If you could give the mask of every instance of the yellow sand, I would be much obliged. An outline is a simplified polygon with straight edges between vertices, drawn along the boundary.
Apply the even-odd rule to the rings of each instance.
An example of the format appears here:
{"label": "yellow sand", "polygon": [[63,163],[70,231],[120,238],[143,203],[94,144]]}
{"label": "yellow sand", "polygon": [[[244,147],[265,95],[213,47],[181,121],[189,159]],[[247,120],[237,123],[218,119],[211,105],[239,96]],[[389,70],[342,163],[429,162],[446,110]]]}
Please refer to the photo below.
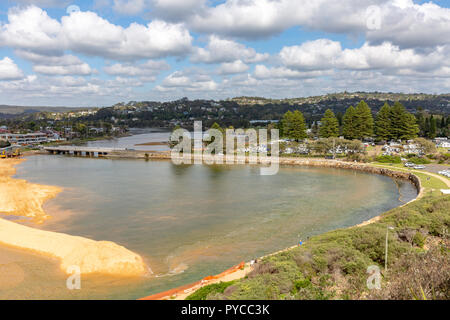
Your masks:
{"label": "yellow sand", "polygon": [[[97,273],[113,275],[136,276],[145,274],[147,269],[141,257],[123,247],[112,242],[91,240],[86,238],[35,229],[2,219],[0,219],[0,243],[18,248],[30,250],[58,258],[61,262],[61,268],[66,273],[69,266],[78,266],[82,274]],[[43,186],[29,183],[25,181],[11,178],[15,171],[14,167],[22,160],[0,159],[0,212],[12,215],[30,217],[39,224],[49,218],[42,208],[42,204],[47,200],[56,196],[62,189],[50,186]]]}

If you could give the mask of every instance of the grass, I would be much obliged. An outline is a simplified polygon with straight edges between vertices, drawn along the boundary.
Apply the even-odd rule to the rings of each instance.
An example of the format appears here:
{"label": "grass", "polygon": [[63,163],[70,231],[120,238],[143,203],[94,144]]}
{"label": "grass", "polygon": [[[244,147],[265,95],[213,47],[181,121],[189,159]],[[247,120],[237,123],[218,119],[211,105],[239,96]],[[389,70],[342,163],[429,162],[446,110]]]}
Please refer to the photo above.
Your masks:
{"label": "grass", "polygon": [[429,175],[424,172],[420,172],[416,170],[412,170],[404,167],[403,164],[389,164],[387,165],[383,163],[380,163],[374,162],[373,165],[377,166],[381,166],[387,168],[391,168],[397,170],[406,172],[410,172],[416,175],[421,181],[422,187],[424,187],[427,191],[431,189],[447,189],[448,187],[443,181],[433,176]]}
{"label": "grass", "polygon": [[[427,196],[406,206],[394,209],[386,213],[380,221],[366,226],[337,230],[313,237],[302,246],[264,259],[257,266],[246,278],[239,280],[225,287],[213,285],[202,288],[201,299],[235,299],[239,300],[290,299],[361,299],[373,294],[366,286],[367,276],[367,268],[372,265],[378,265],[382,270],[385,262],[385,237],[388,226],[393,226],[394,230],[390,231],[389,246],[389,265],[393,267],[395,277],[385,273],[382,283],[383,288],[387,288],[382,298],[399,297],[412,300],[424,288],[433,288],[433,292],[425,290],[427,298],[446,297],[450,291],[450,276],[438,268],[434,272],[420,268],[421,263],[429,263],[429,259],[421,259],[426,252],[423,248],[428,238],[445,239],[446,231],[450,226],[450,196]],[[433,253],[433,261],[449,264],[448,248]],[[409,269],[420,273],[416,279],[423,279],[413,284],[403,270]]]}

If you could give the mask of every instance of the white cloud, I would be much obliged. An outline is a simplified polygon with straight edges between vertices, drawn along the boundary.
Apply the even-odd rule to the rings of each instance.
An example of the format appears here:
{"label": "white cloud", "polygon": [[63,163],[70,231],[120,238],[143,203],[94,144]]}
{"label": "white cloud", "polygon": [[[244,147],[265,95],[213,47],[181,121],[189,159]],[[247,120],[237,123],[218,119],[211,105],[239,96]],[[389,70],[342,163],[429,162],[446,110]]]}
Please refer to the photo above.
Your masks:
{"label": "white cloud", "polygon": [[306,42],[299,46],[284,47],[280,53],[280,57],[284,65],[291,68],[310,70],[328,69],[334,66],[334,60],[338,57],[342,50],[340,42],[333,41],[326,39],[320,39],[318,40]]}
{"label": "white cloud", "polygon": [[[450,42],[450,9],[441,7],[431,2],[416,5],[412,0],[343,0],[339,1],[319,0],[303,0],[300,5],[299,0],[228,0],[217,5],[200,10],[186,19],[188,25],[198,32],[212,33],[242,38],[253,38],[274,36],[294,26],[334,33],[359,34],[365,34],[368,40],[374,43],[389,41],[401,47],[426,47],[446,44]],[[375,11],[367,10],[374,7]]]}
{"label": "white cloud", "polygon": [[62,55],[64,51],[69,50],[80,53],[118,60],[130,60],[171,56],[181,56],[190,52],[192,38],[186,28],[180,24],[171,24],[159,20],[155,20],[146,25],[133,23],[126,28],[111,23],[92,12],[75,12],[67,16],[63,16],[60,22],[49,17],[45,11],[34,6],[21,9],[16,8],[9,11],[8,17],[9,23],[2,25],[0,31],[0,44],[27,51],[51,55]]}
{"label": "white cloud", "polygon": [[114,0],[114,2],[113,9],[117,12],[128,15],[134,15],[142,12],[146,6],[146,1],[144,0]]}
{"label": "white cloud", "polygon": [[177,71],[173,73],[168,76],[163,80],[162,85],[157,86],[156,89],[159,91],[166,91],[172,89],[181,88],[186,91],[213,91],[217,89],[218,85],[215,81],[210,78],[210,76],[198,70],[189,72]]}
{"label": "white cloud", "polygon": [[218,69],[218,73],[223,75],[236,74],[245,72],[249,70],[249,66],[244,63],[240,60],[235,60],[237,61],[222,63]]}
{"label": "white cloud", "polygon": [[171,69],[170,66],[164,61],[157,61],[149,60],[142,64],[122,64],[118,63],[110,66],[105,67],[104,70],[107,74],[113,75],[128,76],[130,77],[139,76],[153,77],[157,75],[162,71]]}
{"label": "white cloud", "polygon": [[258,53],[252,48],[247,47],[244,45],[231,40],[223,39],[213,35],[209,37],[206,48],[197,48],[191,57],[191,61],[197,63],[201,62],[204,63],[209,63],[232,62],[237,60],[241,60],[246,63],[260,62],[265,60],[270,56],[267,54],[262,54]]}
{"label": "white cloud", "polygon": [[430,73],[450,64],[448,57],[450,53],[450,46],[440,46],[431,51],[419,52],[413,49],[403,49],[390,43],[386,42],[379,45],[372,45],[365,43],[362,47],[353,49],[342,49],[341,43],[325,39],[306,42],[299,46],[284,47],[279,54],[282,64],[289,69],[303,71],[339,69],[344,70],[376,70],[381,69],[386,73],[405,72],[405,70],[414,70],[417,72],[426,72]]}
{"label": "white cloud", "polygon": [[37,73],[49,75],[92,75],[93,71],[88,64],[84,63],[83,64],[75,65],[58,66],[56,65],[37,65],[33,66],[33,71]]}
{"label": "white cloud", "polygon": [[92,69],[88,64],[82,61],[77,57],[73,55],[52,56],[37,54],[32,52],[22,51],[19,50],[15,53],[20,57],[33,62],[33,72],[49,75],[90,75],[96,71]]}
{"label": "white cloud", "polygon": [[0,80],[14,80],[21,79],[24,77],[23,73],[19,68],[14,62],[13,60],[8,57],[6,57],[1,60],[0,61]]}
{"label": "white cloud", "polygon": [[154,12],[159,17],[173,21],[179,21],[185,19],[194,13],[204,12],[205,8],[205,0],[152,0]]}
{"label": "white cloud", "polygon": [[320,70],[314,71],[302,71],[294,70],[284,67],[279,67],[269,68],[264,65],[256,65],[254,73],[255,78],[260,79],[301,79],[314,78],[318,77],[332,74],[332,71],[324,71]]}

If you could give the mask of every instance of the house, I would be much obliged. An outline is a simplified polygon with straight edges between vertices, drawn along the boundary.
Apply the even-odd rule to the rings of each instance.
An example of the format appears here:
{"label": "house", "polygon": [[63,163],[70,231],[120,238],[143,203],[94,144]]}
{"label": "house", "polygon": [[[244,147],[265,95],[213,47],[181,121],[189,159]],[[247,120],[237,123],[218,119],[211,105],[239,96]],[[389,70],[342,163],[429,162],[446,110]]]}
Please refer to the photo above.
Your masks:
{"label": "house", "polygon": [[22,134],[18,134],[4,133],[0,134],[0,139],[9,141],[11,144],[16,145],[23,145],[21,146],[30,145],[34,145],[43,143],[48,142],[47,134],[45,133],[40,132],[36,132],[34,133]]}

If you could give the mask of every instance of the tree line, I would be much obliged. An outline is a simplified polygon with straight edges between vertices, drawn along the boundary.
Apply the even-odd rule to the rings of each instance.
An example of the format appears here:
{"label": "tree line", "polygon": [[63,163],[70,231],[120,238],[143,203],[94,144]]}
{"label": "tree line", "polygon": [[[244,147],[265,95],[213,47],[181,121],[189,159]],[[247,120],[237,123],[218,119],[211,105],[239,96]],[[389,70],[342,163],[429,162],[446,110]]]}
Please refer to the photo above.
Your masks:
{"label": "tree line", "polygon": [[[409,113],[400,102],[395,102],[392,106],[386,103],[384,105],[374,117],[370,108],[364,101],[360,101],[356,107],[351,106],[347,108],[343,116],[336,116],[331,109],[327,109],[319,124],[315,121],[311,127],[313,135],[323,138],[329,138],[342,136],[346,139],[351,140],[362,140],[370,138],[374,138],[378,141],[401,140],[409,140],[417,138],[421,130],[421,121],[424,121],[424,127],[429,122],[429,132],[436,132],[436,121],[433,117],[429,120],[421,120],[420,115],[416,118],[413,114]],[[308,137],[306,121],[304,116],[299,110],[293,112],[289,111],[284,114],[283,118],[278,125],[281,136],[297,141],[302,140]],[[441,121],[441,125],[446,125],[444,116]]]}

